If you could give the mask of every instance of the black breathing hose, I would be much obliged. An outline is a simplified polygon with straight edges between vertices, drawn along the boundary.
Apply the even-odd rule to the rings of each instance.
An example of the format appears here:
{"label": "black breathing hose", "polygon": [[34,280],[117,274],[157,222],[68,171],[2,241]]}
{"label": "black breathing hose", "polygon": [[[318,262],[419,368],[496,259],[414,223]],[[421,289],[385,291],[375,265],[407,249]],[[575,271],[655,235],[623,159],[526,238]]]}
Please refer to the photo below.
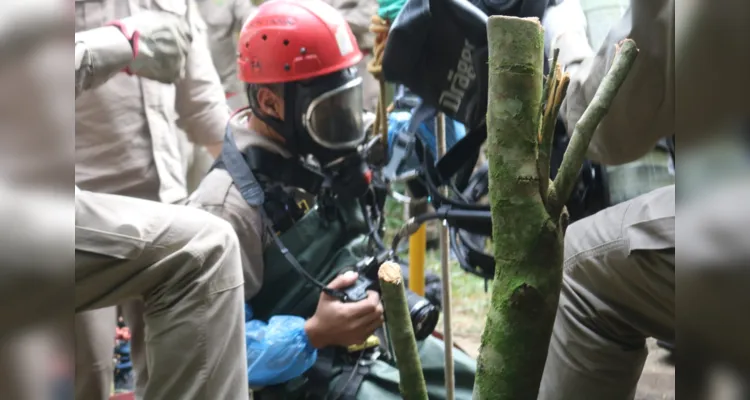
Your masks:
{"label": "black breathing hose", "polygon": [[405,238],[410,236],[416,232],[423,223],[432,220],[445,220],[450,223],[460,221],[464,222],[477,221],[483,221],[487,219],[487,213],[474,210],[454,210],[447,207],[442,207],[434,212],[428,213],[413,217],[404,224],[396,234],[393,239],[391,246],[391,252],[395,255],[398,249],[399,243]]}

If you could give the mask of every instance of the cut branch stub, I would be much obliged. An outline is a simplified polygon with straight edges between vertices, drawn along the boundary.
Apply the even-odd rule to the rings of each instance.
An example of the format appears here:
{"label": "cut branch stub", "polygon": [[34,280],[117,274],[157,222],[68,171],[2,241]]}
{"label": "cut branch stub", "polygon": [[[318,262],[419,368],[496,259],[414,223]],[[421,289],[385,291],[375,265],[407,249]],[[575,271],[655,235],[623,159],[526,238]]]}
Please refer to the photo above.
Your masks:
{"label": "cut branch stub", "polygon": [[378,270],[382,298],[387,316],[388,331],[395,353],[400,379],[399,387],[404,400],[428,400],[425,378],[423,374],[415,337],[407,302],[400,265],[392,262],[384,262]]}

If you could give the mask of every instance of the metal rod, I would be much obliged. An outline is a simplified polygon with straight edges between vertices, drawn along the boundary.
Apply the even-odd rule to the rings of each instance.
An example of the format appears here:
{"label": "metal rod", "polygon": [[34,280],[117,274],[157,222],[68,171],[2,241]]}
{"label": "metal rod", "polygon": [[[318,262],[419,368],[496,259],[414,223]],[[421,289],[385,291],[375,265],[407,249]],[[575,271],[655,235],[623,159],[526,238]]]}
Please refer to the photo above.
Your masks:
{"label": "metal rod", "polygon": [[[451,324],[452,316],[451,300],[452,296],[451,272],[449,263],[450,253],[449,233],[447,225],[443,222],[439,228],[442,282],[443,331],[445,350],[445,376],[446,400],[455,400],[455,383],[453,349],[453,337]],[[445,117],[443,113],[438,113],[436,119],[437,147],[438,158],[442,157],[447,151],[445,127]],[[449,194],[448,189],[444,186],[439,189],[446,198]]]}

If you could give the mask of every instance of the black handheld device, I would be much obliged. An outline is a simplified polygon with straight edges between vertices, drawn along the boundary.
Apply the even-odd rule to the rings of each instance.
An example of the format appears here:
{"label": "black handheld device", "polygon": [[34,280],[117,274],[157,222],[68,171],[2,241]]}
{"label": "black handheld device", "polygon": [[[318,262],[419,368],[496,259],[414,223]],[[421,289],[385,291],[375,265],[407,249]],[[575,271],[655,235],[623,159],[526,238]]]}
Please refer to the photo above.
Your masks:
{"label": "black handheld device", "polygon": [[364,276],[360,275],[355,283],[351,286],[343,290],[345,297],[341,300],[347,302],[356,302],[361,301],[367,298],[367,291],[373,288],[373,281]]}

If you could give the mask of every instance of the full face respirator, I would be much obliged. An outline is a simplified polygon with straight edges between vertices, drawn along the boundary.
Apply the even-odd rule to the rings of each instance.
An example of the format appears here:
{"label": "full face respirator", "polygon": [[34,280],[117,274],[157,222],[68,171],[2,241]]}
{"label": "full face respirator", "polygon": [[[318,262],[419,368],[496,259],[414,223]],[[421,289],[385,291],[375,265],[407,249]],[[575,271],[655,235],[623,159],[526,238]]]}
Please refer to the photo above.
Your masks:
{"label": "full face respirator", "polygon": [[362,78],[357,76],[355,68],[349,68],[326,75],[306,80],[289,82],[281,84],[284,104],[284,113],[283,120],[266,114],[259,107],[250,86],[248,86],[248,95],[250,99],[250,105],[255,117],[259,118],[283,137],[285,148],[293,154],[300,157],[312,156],[320,166],[324,166],[340,158],[351,155],[364,140],[365,136],[362,113]]}

